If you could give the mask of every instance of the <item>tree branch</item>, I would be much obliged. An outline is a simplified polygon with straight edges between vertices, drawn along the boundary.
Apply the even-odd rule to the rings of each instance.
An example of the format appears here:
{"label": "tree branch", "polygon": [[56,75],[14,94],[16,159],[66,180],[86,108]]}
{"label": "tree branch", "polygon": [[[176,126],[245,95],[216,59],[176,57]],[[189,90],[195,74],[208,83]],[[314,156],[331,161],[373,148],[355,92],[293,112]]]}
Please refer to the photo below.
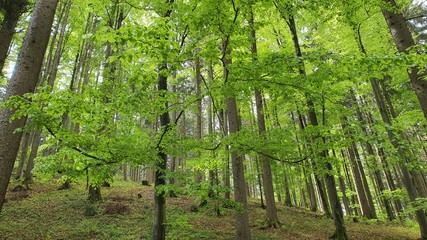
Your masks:
{"label": "tree branch", "polygon": [[248,147],[244,149],[247,150],[252,151],[260,155],[270,158],[270,159],[286,163],[292,164],[296,164],[304,161],[308,159],[313,155],[311,154],[310,154],[299,159],[281,159],[271,155],[258,150],[248,145],[242,144],[239,145],[241,146]]}
{"label": "tree branch", "polygon": [[407,21],[414,20],[420,18],[427,18],[427,13],[423,13],[423,14],[413,16],[407,17],[404,19]]}
{"label": "tree branch", "polygon": [[[157,144],[156,145],[156,149],[160,149],[160,146],[163,140],[163,139],[167,132],[168,132],[172,129],[170,124],[168,124],[163,130],[162,134],[161,135]],[[175,126],[182,115],[183,115],[184,111],[183,109],[179,114],[177,118],[175,120],[174,124]]]}
{"label": "tree branch", "polygon": [[[116,161],[110,161],[99,157],[88,153],[84,150],[78,147],[74,146],[70,147],[70,148],[78,152],[82,155],[95,160],[100,161],[104,164],[113,164],[118,162]],[[52,129],[45,125],[44,126],[51,135],[55,138],[60,141],[62,141],[62,139],[57,137],[55,133],[54,133]],[[99,166],[103,165],[100,163],[98,163],[93,166]],[[90,165],[88,165],[84,168],[86,169],[90,167]]]}

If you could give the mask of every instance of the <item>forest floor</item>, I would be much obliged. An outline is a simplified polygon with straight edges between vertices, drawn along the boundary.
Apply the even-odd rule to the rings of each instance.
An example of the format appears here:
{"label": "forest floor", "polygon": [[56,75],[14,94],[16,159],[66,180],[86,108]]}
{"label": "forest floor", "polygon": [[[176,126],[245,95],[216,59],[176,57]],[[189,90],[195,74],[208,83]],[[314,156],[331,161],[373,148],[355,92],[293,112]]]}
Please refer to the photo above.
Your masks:
{"label": "forest floor", "polygon": [[[74,183],[73,188],[65,190],[57,190],[58,185],[44,183],[32,185],[29,191],[8,192],[6,202],[0,215],[0,239],[8,239],[12,240],[21,239],[65,239],[70,240],[79,239],[83,240],[92,239],[150,239],[152,222],[153,188],[149,186],[142,186],[135,183],[117,181],[111,188],[102,188],[103,200],[96,204],[89,204],[84,186]],[[192,211],[193,200],[188,197],[177,197],[167,199],[167,239],[173,240],[196,239],[235,239],[234,218],[234,209],[225,209],[219,217],[211,210]],[[250,210],[249,214],[253,239],[257,240],[278,239],[301,239],[306,240],[319,239],[327,239],[333,233],[334,227],[333,220],[325,218],[320,215],[298,208],[284,207],[278,204],[281,227],[269,229],[262,229],[263,223],[264,211],[256,201],[250,201]],[[404,227],[397,223],[361,220],[357,222],[347,219],[346,223],[349,239],[394,239],[398,240],[407,239],[417,239],[419,235],[415,222],[407,221]]]}

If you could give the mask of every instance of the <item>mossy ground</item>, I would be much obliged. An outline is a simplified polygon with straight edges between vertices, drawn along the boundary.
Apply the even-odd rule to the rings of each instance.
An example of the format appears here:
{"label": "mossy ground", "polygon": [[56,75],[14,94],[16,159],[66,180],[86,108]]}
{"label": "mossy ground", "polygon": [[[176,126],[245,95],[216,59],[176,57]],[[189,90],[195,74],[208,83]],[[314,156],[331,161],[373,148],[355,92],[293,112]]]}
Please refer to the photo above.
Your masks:
{"label": "mossy ground", "polygon": [[[86,192],[83,185],[74,184],[72,189],[64,190],[55,190],[59,187],[53,184],[39,183],[33,185],[27,192],[8,192],[7,201],[0,216],[0,239],[65,239],[69,240],[78,239],[150,239],[151,233],[153,188],[149,186],[141,186],[135,183],[119,182],[113,184],[111,188],[102,188],[103,202],[92,204],[88,202]],[[235,239],[234,222],[234,210],[225,208],[219,218],[213,210],[191,211],[192,199],[188,197],[168,198],[167,217],[167,239],[175,240],[194,239]],[[251,232],[254,240],[291,239],[327,239],[333,232],[334,226],[332,220],[324,218],[319,214],[308,212],[302,209],[279,206],[279,217],[282,224],[279,228],[263,229],[264,210],[259,207],[259,203],[250,200],[250,212]],[[388,223],[376,221],[364,221],[354,222],[350,220],[346,222],[349,239],[417,239],[419,235],[415,224],[408,226],[401,226],[397,223]]]}

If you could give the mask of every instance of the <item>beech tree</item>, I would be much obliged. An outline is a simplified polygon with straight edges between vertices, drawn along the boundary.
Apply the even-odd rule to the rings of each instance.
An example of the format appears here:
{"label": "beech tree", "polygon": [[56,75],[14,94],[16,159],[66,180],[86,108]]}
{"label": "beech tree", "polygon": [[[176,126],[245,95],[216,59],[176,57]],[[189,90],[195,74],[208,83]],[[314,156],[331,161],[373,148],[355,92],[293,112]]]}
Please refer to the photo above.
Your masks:
{"label": "beech tree", "polygon": [[[57,0],[40,0],[36,2],[29,27],[18,57],[16,66],[12,77],[7,88],[5,100],[13,96],[23,96],[24,94],[34,92],[36,86],[51,32],[50,32],[58,2]],[[19,129],[24,126],[27,117],[22,117],[18,119],[13,119],[14,109],[2,108],[0,115],[0,130],[1,128],[0,138],[0,211],[3,206],[7,187],[11,176],[15,159],[17,155],[22,133]]]}

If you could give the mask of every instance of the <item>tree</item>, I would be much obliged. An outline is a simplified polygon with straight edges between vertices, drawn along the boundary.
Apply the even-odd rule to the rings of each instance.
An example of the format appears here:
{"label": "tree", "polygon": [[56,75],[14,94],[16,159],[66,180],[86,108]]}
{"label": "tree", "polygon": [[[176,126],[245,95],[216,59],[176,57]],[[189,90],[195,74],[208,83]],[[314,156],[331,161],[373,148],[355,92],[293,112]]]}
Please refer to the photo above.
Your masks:
{"label": "tree", "polygon": [[[411,47],[415,46],[415,42],[412,36],[403,14],[399,10],[399,8],[394,0],[384,0],[385,6],[382,10],[382,12],[387,24],[398,51],[404,53],[408,53]],[[408,75],[417,97],[422,110],[427,121],[427,82],[424,78],[421,70],[417,67],[414,67],[408,71]]]}
{"label": "tree", "polygon": [[[163,143],[161,143],[162,139],[160,139],[156,147],[158,158],[155,164],[155,180],[154,208],[153,233],[153,240],[164,240],[166,237],[166,192],[160,188],[166,184],[166,174],[168,157],[164,150]],[[167,75],[168,67],[166,62],[158,64],[158,90],[163,97],[168,90]],[[163,130],[162,136],[168,132],[170,128],[170,118],[168,108],[168,101],[164,101],[163,111],[159,117],[160,119],[160,126],[162,132]],[[167,0],[167,10],[163,13],[162,17],[166,19],[170,17],[172,12],[172,5],[175,0]],[[166,61],[166,59],[162,60]]]}
{"label": "tree", "polygon": [[[38,0],[35,6],[27,33],[16,64],[14,72],[6,91],[6,100],[13,96],[23,96],[24,94],[34,92],[37,83],[43,60],[50,36],[50,32],[58,2],[58,0]],[[0,206],[0,212],[4,202],[7,188],[12,172],[14,162],[16,158],[22,134],[19,129],[25,125],[26,117],[22,117],[18,119],[13,119],[14,109],[2,108],[0,115]]]}
{"label": "tree", "polygon": [[[335,179],[331,172],[332,170],[332,165],[330,162],[326,162],[326,169],[325,180],[333,216],[335,225],[335,232],[330,238],[343,240],[348,239],[345,226],[343,213],[341,205],[336,188]],[[285,8],[289,11],[287,13],[283,12],[284,9],[279,4],[275,2],[275,5],[286,22],[291,32],[294,46],[295,54],[298,58],[302,57],[302,53],[297,33],[296,27],[295,20],[292,13],[292,6],[288,4]],[[309,95],[307,101],[308,113],[308,117],[311,125],[315,127],[319,125],[315,108],[313,101]],[[299,61],[298,71],[301,76],[306,76],[306,72],[304,64],[301,60],[297,60]],[[326,159],[328,155],[328,151],[325,149],[321,150],[318,156],[324,159]],[[324,203],[327,201],[325,196],[321,199]],[[312,141],[317,141],[319,137],[314,137]],[[325,143],[325,137],[321,137],[321,141]]]}
{"label": "tree", "polygon": [[15,28],[17,24],[22,13],[25,11],[26,7],[29,3],[27,0],[2,0],[0,7],[0,11],[5,11],[5,16],[2,23],[0,31],[0,74],[3,69],[5,62],[12,40],[13,35],[15,32]]}
{"label": "tree", "polygon": [[[266,202],[267,222],[268,227],[277,227],[279,223],[274,195],[273,181],[271,168],[270,161],[267,157],[262,155],[260,157],[262,161],[263,173],[262,177]],[[256,88],[255,90],[256,114],[259,134],[260,134],[262,139],[266,139],[266,127],[264,113],[265,110],[262,98],[262,94],[260,89]],[[257,58],[257,42],[254,17],[254,14],[251,6],[249,23],[252,29],[251,28],[250,36],[252,56],[252,61],[256,64]],[[257,75],[257,73],[254,74]]]}

